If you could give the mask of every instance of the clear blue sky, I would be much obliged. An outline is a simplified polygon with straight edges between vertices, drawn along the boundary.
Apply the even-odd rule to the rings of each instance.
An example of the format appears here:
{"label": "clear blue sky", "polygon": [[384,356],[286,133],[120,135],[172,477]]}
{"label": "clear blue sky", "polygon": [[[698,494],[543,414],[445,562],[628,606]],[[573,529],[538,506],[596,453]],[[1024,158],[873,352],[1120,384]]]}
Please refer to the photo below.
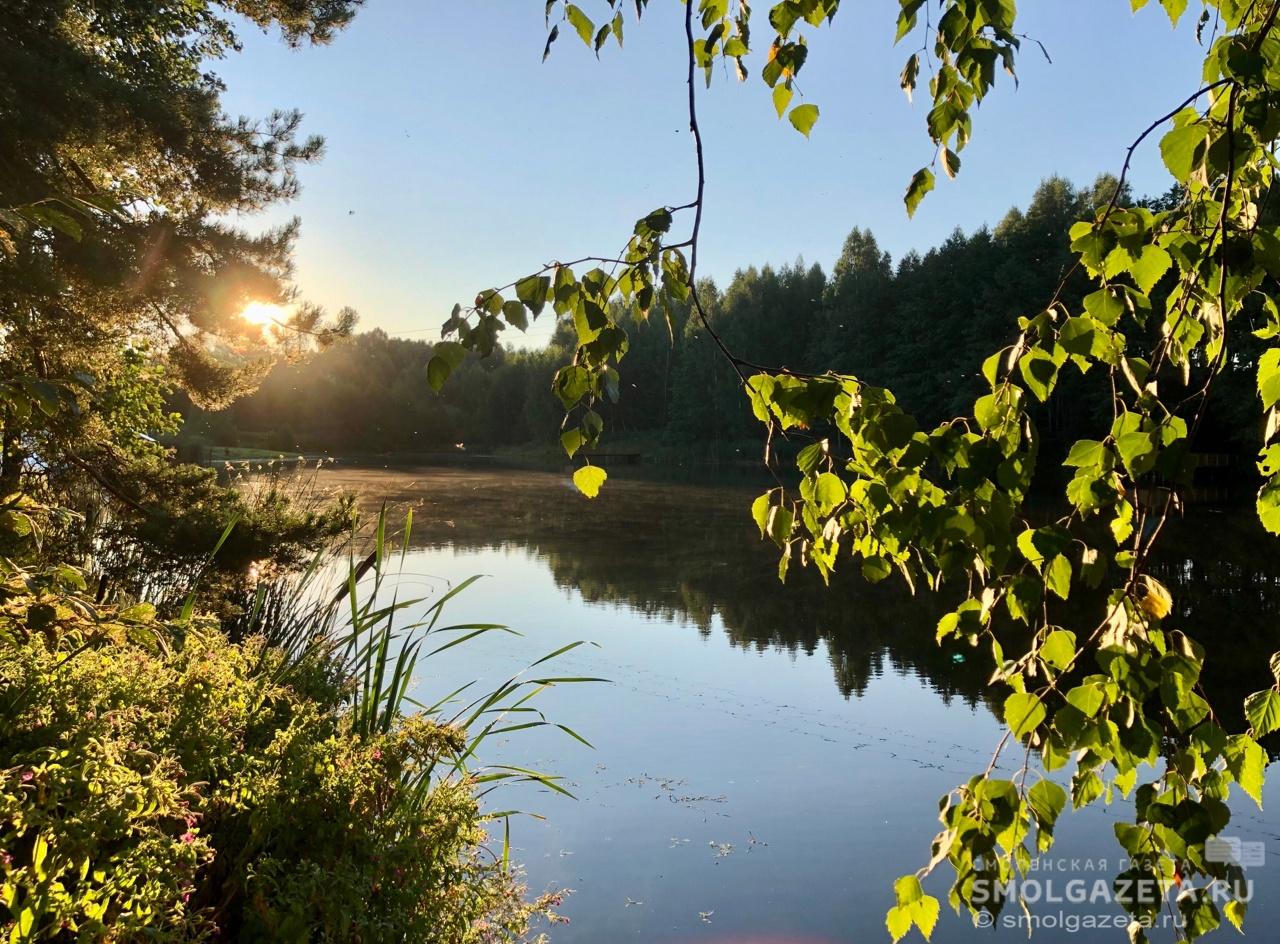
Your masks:
{"label": "clear blue sky", "polygon": [[[297,213],[303,220],[296,279],[306,297],[333,309],[350,304],[360,312],[362,327],[432,339],[453,304],[556,259],[610,253],[622,245],[635,219],[658,206],[692,199],[694,174],[685,107],[682,7],[678,0],[653,0],[642,24],[627,23],[625,50],[609,44],[598,61],[567,27],[544,65],[542,3],[535,0],[371,0],[331,46],[290,50],[277,38],[246,29],[243,52],[215,66],[228,85],[225,104],[232,113],[262,114],[277,106],[302,109],[307,131],[327,138],[324,161],[303,169],[301,198],[278,213],[245,221],[254,226]],[[931,158],[922,99],[909,106],[897,85],[909,49],[893,45],[897,0],[848,0],[832,27],[808,31],[812,51],[799,84],[823,113],[809,141],[775,118],[767,88],[755,74],[744,84],[719,73],[700,105],[709,176],[700,270],[723,284],[740,266],[805,259],[829,269],[851,227],[870,228],[892,256],[937,245],[957,226],[971,230],[1026,202],[1042,177],[1057,173],[1084,184],[1102,170],[1118,170],[1128,144],[1142,128],[1194,90],[1203,52],[1194,40],[1194,9],[1175,33],[1157,2],[1134,16],[1127,0],[1022,0],[1019,26],[1049,47],[1051,65],[1030,42],[1024,45],[1017,91],[1006,75],[975,115],[975,132],[957,181],[941,180],[912,221],[906,218],[900,198],[911,173]],[[1162,191],[1168,184],[1153,138],[1138,156],[1132,177],[1137,193]],[[543,343],[553,327],[545,317],[532,327],[524,343]],[[757,45],[764,46],[766,3],[757,3]],[[603,0],[585,0],[588,14],[606,9]]]}

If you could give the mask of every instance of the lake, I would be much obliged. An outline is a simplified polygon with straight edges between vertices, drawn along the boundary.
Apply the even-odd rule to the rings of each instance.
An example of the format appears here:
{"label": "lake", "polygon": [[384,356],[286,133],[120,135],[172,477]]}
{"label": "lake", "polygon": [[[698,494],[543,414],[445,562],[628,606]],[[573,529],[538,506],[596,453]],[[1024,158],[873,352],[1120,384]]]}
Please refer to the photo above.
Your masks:
{"label": "lake", "polygon": [[[747,509],[758,489],[739,484],[685,484],[614,475],[596,502],[574,493],[567,473],[457,469],[355,470],[338,467],[322,472],[324,485],[356,490],[368,508],[387,501],[395,524],[413,507],[412,546],[400,578],[401,594],[431,595],[473,574],[488,575],[449,606],[449,621],[506,623],[522,635],[491,634],[445,653],[420,670],[414,695],[429,704],[469,679],[493,686],[574,639],[592,641],[552,662],[549,674],[604,677],[610,682],[559,686],[541,695],[539,707],[589,740],[594,750],[550,728],[524,731],[484,744],[484,759],[561,774],[576,800],[525,785],[506,787],[488,797],[493,809],[521,808],[546,818],[518,817],[512,821],[513,860],[522,863],[532,890],[573,889],[562,910],[572,922],[552,929],[553,942],[643,941],[822,944],[889,940],[883,923],[894,879],[927,863],[939,797],[985,767],[1000,736],[984,653],[934,645],[934,626],[946,602],[849,577],[824,588],[810,572],[793,573],[786,587],[777,582],[775,549],[761,543]],[[1268,684],[1267,654],[1280,647],[1280,562],[1248,514],[1199,511],[1174,525],[1157,570],[1173,591],[1180,623],[1211,648],[1205,679],[1215,699],[1235,700]],[[1040,884],[1035,941],[1126,940],[1120,907],[1098,899],[1098,888],[1124,867],[1111,827],[1130,814],[1119,798],[1114,805],[1065,815]],[[1256,888],[1248,919],[1251,939],[1270,940],[1280,915],[1280,824],[1272,780],[1266,813],[1237,801],[1230,834],[1272,858],[1247,871]],[[934,941],[990,940],[992,933],[946,907],[946,866],[925,883],[944,903]],[[1204,561],[1195,552],[1206,527],[1228,533],[1230,552]],[[1006,909],[993,933],[1004,941],[1026,940],[1025,919]]]}

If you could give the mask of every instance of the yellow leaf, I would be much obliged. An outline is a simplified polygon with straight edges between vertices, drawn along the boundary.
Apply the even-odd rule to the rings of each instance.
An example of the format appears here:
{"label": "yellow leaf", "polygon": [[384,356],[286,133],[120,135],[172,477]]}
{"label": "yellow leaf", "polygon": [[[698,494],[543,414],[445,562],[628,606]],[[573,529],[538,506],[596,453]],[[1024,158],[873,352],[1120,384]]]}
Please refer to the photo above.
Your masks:
{"label": "yellow leaf", "polygon": [[1163,619],[1172,609],[1172,596],[1163,584],[1151,577],[1145,575],[1140,578],[1138,586],[1139,597],[1138,602],[1142,610],[1154,619]]}
{"label": "yellow leaf", "polygon": [[603,468],[588,465],[580,468],[574,472],[573,479],[575,485],[584,496],[592,499],[598,496],[601,487],[607,478],[607,474]]}

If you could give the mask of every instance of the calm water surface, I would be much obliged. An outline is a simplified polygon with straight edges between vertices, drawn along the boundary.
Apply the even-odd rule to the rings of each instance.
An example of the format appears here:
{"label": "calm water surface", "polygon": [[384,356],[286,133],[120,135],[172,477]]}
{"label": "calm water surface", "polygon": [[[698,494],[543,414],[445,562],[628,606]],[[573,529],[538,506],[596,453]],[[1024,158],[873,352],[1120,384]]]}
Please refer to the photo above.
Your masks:
{"label": "calm water surface", "polygon": [[[1000,735],[982,656],[934,645],[934,627],[945,601],[848,580],[824,589],[803,572],[780,586],[772,550],[760,544],[746,509],[756,490],[627,480],[618,472],[595,503],[574,494],[567,475],[519,471],[334,471],[325,472],[327,485],[356,489],[368,503],[414,508],[413,544],[401,582],[405,592],[429,594],[476,573],[488,575],[450,607],[452,621],[505,622],[523,635],[493,634],[447,652],[422,671],[416,696],[430,703],[467,680],[492,687],[568,641],[594,641],[556,660],[551,674],[604,676],[610,683],[560,686],[542,695],[541,708],[594,743],[593,751],[561,734],[522,732],[486,745],[485,758],[562,774],[576,801],[523,785],[490,796],[497,808],[517,807],[546,816],[513,821],[513,845],[533,890],[572,889],[563,909],[572,923],[555,929],[554,942],[644,941],[821,944],[888,940],[883,923],[892,880],[926,862],[939,797],[985,766]],[[1232,658],[1215,653],[1205,679],[1219,698],[1235,700],[1269,683],[1265,656],[1279,647],[1280,564],[1243,516],[1203,514],[1175,530],[1162,569],[1189,627],[1211,647],[1231,648]],[[1063,817],[1048,879],[1061,894],[1070,880],[1108,880],[1122,868],[1111,826],[1131,813],[1122,801]],[[1280,912],[1280,822],[1271,809],[1280,799],[1273,779],[1265,812],[1238,802],[1231,834],[1266,846],[1269,863],[1249,871],[1257,892],[1249,913],[1250,940],[1275,941]],[[1100,904],[1039,904],[1035,941],[1127,940],[1123,930],[1064,930],[1066,921],[1116,921],[1119,907]],[[945,907],[946,876],[943,869],[925,885],[945,902],[936,941],[1025,940],[1025,928],[977,929]],[[1200,560],[1194,546],[1206,527],[1231,535],[1229,555]]]}

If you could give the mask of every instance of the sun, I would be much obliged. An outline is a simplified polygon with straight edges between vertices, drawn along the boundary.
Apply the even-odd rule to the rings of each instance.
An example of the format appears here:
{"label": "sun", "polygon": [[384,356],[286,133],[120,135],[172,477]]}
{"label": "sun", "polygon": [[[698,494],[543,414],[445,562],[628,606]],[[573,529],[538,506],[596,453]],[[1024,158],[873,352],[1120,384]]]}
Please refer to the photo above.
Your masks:
{"label": "sun", "polygon": [[241,314],[242,318],[252,324],[259,326],[264,326],[274,323],[282,323],[287,320],[288,314],[283,306],[259,301],[253,301],[246,305]]}

